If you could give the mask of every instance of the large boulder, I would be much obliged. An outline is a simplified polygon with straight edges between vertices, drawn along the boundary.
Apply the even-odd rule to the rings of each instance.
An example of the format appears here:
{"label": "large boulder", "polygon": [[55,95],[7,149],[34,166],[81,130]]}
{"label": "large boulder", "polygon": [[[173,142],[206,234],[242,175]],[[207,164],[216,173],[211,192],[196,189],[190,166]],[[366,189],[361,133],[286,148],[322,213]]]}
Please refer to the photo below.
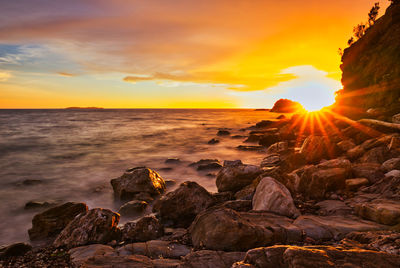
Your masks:
{"label": "large boulder", "polygon": [[178,189],[165,195],[159,200],[158,200],[154,206],[153,211],[158,212],[163,222],[178,227],[188,227],[192,222],[198,213],[204,210],[214,203],[214,198],[206,189],[194,182],[187,181],[181,184]]}
{"label": "large boulder", "polygon": [[122,200],[131,200],[135,199],[140,200],[143,195],[151,196],[155,196],[160,194],[165,191],[165,182],[161,176],[156,172],[148,168],[142,167],[138,167],[127,170],[121,177],[111,180],[111,184],[113,188],[115,197]]}
{"label": "large boulder", "polygon": [[244,261],[237,263],[232,266],[234,268],[244,267],[251,268],[272,267],[277,268],[284,268],[288,267],[305,268],[338,267],[342,268],[349,267],[367,267],[374,268],[385,267],[390,268],[399,267],[400,263],[400,256],[386,253],[356,248],[347,248],[328,246],[303,246],[277,245],[272,247],[251,249],[247,252]]}
{"label": "large boulder", "polygon": [[253,180],[257,178],[257,176],[261,174],[262,170],[258,166],[241,164],[241,162],[236,162],[238,163],[226,165],[221,169],[217,175],[216,182],[217,187],[219,192],[223,192],[228,191],[236,192],[240,190],[246,186],[252,183]]}
{"label": "large boulder", "polygon": [[336,149],[335,144],[331,143],[327,136],[310,136],[305,139],[299,152],[305,157],[307,163],[316,163],[324,159],[330,159],[334,157],[336,153]]}
{"label": "large boulder", "polygon": [[164,228],[156,217],[152,216],[146,216],[134,221],[125,223],[122,229],[122,238],[124,241],[139,242],[143,242],[156,239],[160,237],[164,234]]}
{"label": "large boulder", "polygon": [[53,238],[59,234],[76,216],[87,211],[88,207],[83,203],[77,203],[69,202],[64,204],[47,210],[34,216],[32,220],[32,228],[27,231],[31,240],[39,240],[44,239]]}
{"label": "large boulder", "polygon": [[281,183],[270,177],[264,177],[260,182],[257,187],[252,201],[253,205],[253,210],[258,211],[270,211],[276,213],[280,215],[291,217],[296,217],[300,215],[299,210],[295,206],[291,195],[288,189],[283,185]]}
{"label": "large boulder", "polygon": [[107,209],[95,208],[79,215],[69,223],[57,237],[53,244],[56,247],[63,247],[71,248],[84,245],[98,243],[107,243],[115,239],[119,238],[120,232],[117,226],[120,218],[120,215]]}
{"label": "large boulder", "polygon": [[191,236],[192,242],[195,247],[199,248],[203,247],[207,249],[227,251],[241,251],[271,243],[273,238],[273,233],[265,228],[253,224],[242,217],[239,213],[227,208],[218,208],[216,209],[208,210],[198,215],[190,227],[189,231]]}

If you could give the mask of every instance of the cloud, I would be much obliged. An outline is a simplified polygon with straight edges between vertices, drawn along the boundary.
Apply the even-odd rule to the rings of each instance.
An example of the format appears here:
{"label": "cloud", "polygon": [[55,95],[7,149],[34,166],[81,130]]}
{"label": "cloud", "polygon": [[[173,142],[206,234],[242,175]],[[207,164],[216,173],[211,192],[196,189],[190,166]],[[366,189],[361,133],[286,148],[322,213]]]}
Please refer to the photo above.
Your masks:
{"label": "cloud", "polygon": [[5,71],[1,71],[0,69],[0,82],[4,82],[8,80],[8,79],[12,77],[11,73]]}
{"label": "cloud", "polygon": [[73,77],[77,75],[71,73],[65,72],[57,72],[58,75],[65,77]]}

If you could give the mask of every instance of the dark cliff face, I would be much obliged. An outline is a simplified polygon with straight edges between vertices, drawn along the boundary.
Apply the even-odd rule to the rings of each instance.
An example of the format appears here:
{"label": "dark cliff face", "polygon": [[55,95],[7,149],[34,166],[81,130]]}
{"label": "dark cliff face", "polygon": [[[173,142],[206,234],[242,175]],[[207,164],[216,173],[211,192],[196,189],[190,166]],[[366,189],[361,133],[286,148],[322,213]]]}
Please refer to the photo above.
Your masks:
{"label": "dark cliff face", "polygon": [[341,68],[343,72],[342,79],[343,89],[337,97],[337,105],[344,107],[350,107],[355,111],[361,112],[371,108],[384,108],[387,115],[400,112],[400,10],[400,4],[392,4],[386,11],[385,15],[380,18],[372,27],[368,29],[364,36],[350,47],[345,50],[343,55]]}

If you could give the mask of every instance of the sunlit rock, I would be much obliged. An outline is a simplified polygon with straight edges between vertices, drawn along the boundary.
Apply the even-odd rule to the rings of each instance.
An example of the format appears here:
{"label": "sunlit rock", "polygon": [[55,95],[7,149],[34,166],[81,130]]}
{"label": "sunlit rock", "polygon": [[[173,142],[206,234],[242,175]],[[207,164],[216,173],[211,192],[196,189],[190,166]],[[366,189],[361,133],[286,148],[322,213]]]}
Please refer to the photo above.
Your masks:
{"label": "sunlit rock", "polygon": [[248,185],[251,184],[254,179],[256,179],[259,174],[261,174],[261,170],[260,167],[252,165],[247,165],[239,163],[238,164],[232,165],[224,166],[219,172],[216,179],[216,184],[219,192],[230,191],[236,192]]}

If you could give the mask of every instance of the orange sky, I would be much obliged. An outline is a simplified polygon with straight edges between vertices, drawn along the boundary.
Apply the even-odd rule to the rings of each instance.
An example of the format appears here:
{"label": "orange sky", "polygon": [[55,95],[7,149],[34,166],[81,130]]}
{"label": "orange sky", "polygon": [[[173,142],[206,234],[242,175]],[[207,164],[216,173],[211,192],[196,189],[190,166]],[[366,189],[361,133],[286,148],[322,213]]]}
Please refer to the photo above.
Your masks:
{"label": "orange sky", "polygon": [[[252,0],[189,1],[89,0],[81,1],[23,0],[17,1],[1,1],[0,9],[0,108],[54,108],[70,106],[95,106],[121,108],[196,108],[269,107],[278,99],[283,97],[298,100],[312,109],[315,103],[331,103],[334,91],[340,88],[340,58],[337,52],[339,47],[345,47],[354,25],[366,20],[367,13],[375,1],[363,0],[343,1],[310,1],[288,0],[284,1]],[[388,4],[384,0],[382,14]]]}

